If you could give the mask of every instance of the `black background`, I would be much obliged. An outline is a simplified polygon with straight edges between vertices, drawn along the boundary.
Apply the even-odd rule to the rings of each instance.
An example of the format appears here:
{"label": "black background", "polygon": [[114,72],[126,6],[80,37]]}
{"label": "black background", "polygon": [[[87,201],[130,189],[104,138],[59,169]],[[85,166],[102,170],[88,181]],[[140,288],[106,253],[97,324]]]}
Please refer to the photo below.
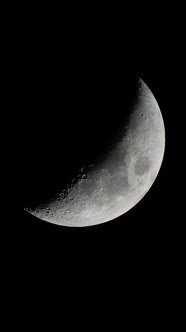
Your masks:
{"label": "black background", "polygon": [[[183,288],[179,288],[178,282],[182,277],[185,254],[185,218],[184,214],[185,182],[184,166],[185,90],[185,75],[184,22],[182,16],[152,16],[147,19],[145,15],[139,19],[137,15],[132,17],[109,17],[86,20],[76,25],[77,21],[51,18],[49,24],[47,18],[40,26],[38,17],[33,28],[31,18],[26,28],[18,24],[15,29],[5,25],[2,39],[4,43],[1,64],[1,105],[2,181],[1,257],[6,261],[12,260],[14,274],[18,265],[17,260],[24,266],[28,264],[27,273],[32,275],[34,280],[42,278],[40,272],[36,278],[39,265],[51,264],[49,270],[58,271],[54,278],[58,282],[64,278],[75,297],[80,299],[87,291],[92,302],[96,301],[99,314],[103,312],[98,298],[93,298],[94,288],[98,291],[98,286],[90,286],[89,279],[93,285],[100,280],[104,295],[103,307],[111,292],[116,302],[122,300],[115,295],[123,291],[122,284],[127,285],[128,293],[135,293],[137,298],[124,305],[127,315],[134,311],[137,317],[154,317],[174,314],[178,316],[183,314],[182,298]],[[45,194],[47,187],[55,191],[55,186],[59,179],[65,181],[80,165],[82,158],[92,158],[98,149],[102,150],[115,126],[127,94],[125,78],[135,74],[139,75],[147,84],[157,99],[164,119],[166,134],[166,144],[164,160],[157,179],[148,193],[135,207],[119,218],[104,224],[80,229],[61,227],[44,222],[23,211],[24,204]],[[146,303],[154,299],[154,306],[139,310],[143,301],[146,296]],[[35,184],[39,179],[43,185],[35,197]],[[170,305],[173,296],[180,303],[178,308]],[[172,285],[171,276],[175,275],[175,269],[178,273],[178,280]],[[48,284],[44,284],[43,294],[50,293]],[[55,174],[56,167],[63,170],[60,177]],[[68,299],[68,304],[63,304],[68,316],[68,308],[72,302]],[[117,277],[114,282],[103,281]],[[122,307],[115,312],[123,314]],[[152,298],[148,293],[149,288],[153,293]],[[70,265],[73,273],[68,273]]]}

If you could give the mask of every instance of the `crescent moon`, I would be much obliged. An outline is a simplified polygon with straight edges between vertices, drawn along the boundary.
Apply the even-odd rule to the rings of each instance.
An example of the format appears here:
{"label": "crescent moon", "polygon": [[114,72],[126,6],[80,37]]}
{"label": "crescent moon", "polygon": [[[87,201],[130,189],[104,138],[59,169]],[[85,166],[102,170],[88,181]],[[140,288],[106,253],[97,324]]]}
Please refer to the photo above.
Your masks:
{"label": "crescent moon", "polygon": [[163,119],[157,102],[154,96],[142,79],[138,78],[138,90],[136,103],[130,112],[127,123],[123,123],[118,134],[109,150],[99,162],[81,169],[78,175],[64,188],[48,201],[36,206],[26,207],[24,209],[36,217],[51,223],[64,226],[76,227],[91,226],[107,222],[120,216],[128,211],[136,205],[146,194],[156,179],[162,163],[165,147],[165,131]]}

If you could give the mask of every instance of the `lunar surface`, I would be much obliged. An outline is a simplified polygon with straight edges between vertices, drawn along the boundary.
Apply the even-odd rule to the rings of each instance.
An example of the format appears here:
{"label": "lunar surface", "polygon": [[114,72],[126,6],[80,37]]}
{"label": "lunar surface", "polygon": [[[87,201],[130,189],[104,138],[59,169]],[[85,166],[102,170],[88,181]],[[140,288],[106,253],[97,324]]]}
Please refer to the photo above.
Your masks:
{"label": "lunar surface", "polygon": [[25,210],[37,217],[48,222],[64,226],[78,227],[95,225],[103,223],[113,219],[125,213],[137,204],[144,196],[152,185],[156,178],[161,166],[163,158],[165,146],[165,132],[163,120],[157,101],[150,90],[144,82],[139,77],[138,86],[138,92],[136,102],[134,106],[130,111],[127,123],[126,122],[121,125],[118,134],[110,148],[97,163],[87,165],[81,168],[76,177],[71,180],[65,188],[61,188],[51,199],[44,203],[29,207],[25,207]]}

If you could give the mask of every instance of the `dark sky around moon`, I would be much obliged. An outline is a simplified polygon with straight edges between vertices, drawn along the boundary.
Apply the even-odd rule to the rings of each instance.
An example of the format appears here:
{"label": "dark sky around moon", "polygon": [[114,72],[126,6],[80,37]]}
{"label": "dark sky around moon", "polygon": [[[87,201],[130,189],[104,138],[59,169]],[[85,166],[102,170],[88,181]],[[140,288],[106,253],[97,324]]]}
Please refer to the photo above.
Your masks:
{"label": "dark sky around moon", "polygon": [[[137,11],[120,18],[102,17],[92,18],[87,16],[86,24],[82,18],[69,17],[68,20],[45,18],[24,16],[24,24],[19,17],[5,18],[5,25],[1,16],[0,89],[1,183],[0,251],[1,263],[1,316],[9,319],[13,317],[46,318],[50,317],[61,318],[99,318],[161,318],[184,317],[185,285],[185,196],[185,82],[186,73],[185,16],[170,14],[170,4],[165,3],[166,9],[163,13],[163,3],[157,14],[153,12],[158,6],[150,7],[150,13]],[[118,82],[126,72],[138,74],[150,88],[157,100],[164,118],[166,133],[166,150],[161,170],[152,188],[140,203],[118,220],[91,228],[75,229],[59,227],[39,220],[23,211],[23,203],[33,198],[32,190],[25,195],[26,186],[34,187],[35,176],[41,174],[43,183],[49,177],[46,166],[53,170],[53,159],[62,159],[58,149],[63,148],[63,153],[73,159],[72,165],[78,167],[78,156],[82,155],[88,143],[84,138],[83,128],[91,141],[91,124],[98,127],[96,135],[101,135],[106,115],[108,128],[114,128],[114,122],[108,110],[116,103],[120,107],[120,90]],[[70,109],[85,93],[93,96],[93,89],[88,89],[89,84],[80,84],[77,89],[65,86],[65,98],[64,103],[68,110],[63,118],[59,117],[58,109],[52,109],[54,117],[50,117],[52,105],[58,106],[59,80],[77,78],[98,81],[97,90],[101,97],[108,96],[105,113],[95,112],[94,107],[90,109],[83,104],[80,114],[75,112],[71,115]],[[56,129],[67,120],[72,124],[70,133],[65,124],[63,134]],[[101,83],[103,79],[112,81],[104,91]],[[89,130],[82,125],[86,122],[90,123]],[[67,140],[73,151],[65,148]],[[70,99],[72,89],[75,95],[74,99]],[[95,142],[91,142],[92,146],[101,147]],[[77,141],[77,135],[80,131],[81,137]],[[114,94],[110,89],[114,85]],[[106,102],[102,97],[102,106]],[[82,153],[78,152],[81,145]],[[73,170],[68,166],[69,173]]]}
{"label": "dark sky around moon", "polygon": [[[151,72],[143,70],[141,76],[145,78],[157,99],[165,121],[167,139],[165,155],[162,168],[155,183],[144,199],[124,217],[118,218],[118,222],[108,224],[107,229],[100,225],[96,230],[70,231],[46,224],[42,221],[36,222],[32,216],[22,211],[24,201],[34,198],[31,191],[25,195],[25,189],[34,186],[35,180],[30,174],[41,175],[43,183],[46,179],[50,182],[47,171],[48,166],[55,172],[53,161],[62,159],[58,151],[65,142],[72,145],[73,138],[85,121],[90,120],[90,124],[104,122],[106,117],[101,118],[100,113],[95,116],[95,111],[89,112],[84,106],[84,115],[76,119],[71,128],[75,125],[75,130],[69,133],[66,128],[62,135],[65,141],[61,140],[61,135],[57,130],[46,131],[43,120],[47,115],[48,127],[53,127],[49,117],[50,103],[46,105],[42,99],[37,103],[32,95],[30,106],[26,111],[28,100],[26,94],[33,94],[33,80],[26,82],[21,80],[15,84],[15,80],[2,85],[2,90],[6,101],[5,105],[11,112],[15,118],[11,123],[5,114],[7,121],[2,131],[6,138],[6,146],[10,147],[4,151],[6,156],[4,171],[4,191],[3,230],[9,240],[2,242],[4,252],[11,254],[13,249],[21,254],[24,246],[25,252],[34,253],[52,253],[61,252],[65,255],[73,255],[75,251],[85,255],[84,247],[86,247],[86,254],[92,254],[99,255],[99,251],[105,254],[135,254],[138,247],[138,253],[182,253],[184,246],[182,218],[180,212],[185,203],[182,193],[183,188],[181,184],[183,180],[184,168],[182,149],[180,143],[184,141],[183,131],[178,129],[183,126],[184,122],[175,122],[175,110],[181,114],[183,109],[180,97],[184,82],[182,75],[178,75],[176,66],[170,72],[161,67],[153,68]],[[36,79],[36,86],[40,96],[44,95],[44,91],[48,91],[49,85],[45,83],[45,88],[39,83],[41,75],[37,74]],[[14,104],[19,102],[18,117],[13,112]],[[98,81],[102,80],[103,74],[98,75]],[[120,80],[121,75],[111,75]],[[80,146],[86,148],[87,140]],[[48,75],[54,79],[59,77],[55,75]],[[12,100],[9,99],[10,90],[12,94]],[[79,148],[77,139],[74,144]],[[40,163],[39,172],[36,163]],[[71,122],[71,117],[68,112],[68,118]],[[54,145],[50,146],[51,138]],[[112,118],[108,124],[112,125]],[[41,105],[47,106],[44,110]],[[71,152],[69,157],[74,158]],[[174,192],[181,193],[175,196]],[[70,102],[75,104],[75,100]],[[68,155],[68,150],[64,152]]]}
{"label": "dark sky around moon", "polygon": [[[184,204],[181,185],[183,181],[184,167],[182,142],[184,142],[184,116],[183,112],[184,98],[184,67],[183,30],[180,23],[167,25],[160,21],[158,26],[152,23],[153,29],[144,24],[139,31],[137,24],[128,30],[117,29],[124,34],[118,33],[114,36],[109,33],[101,33],[99,41],[99,53],[94,46],[90,33],[87,39],[86,53],[81,59],[80,55],[83,44],[79,38],[79,53],[67,51],[70,56],[66,57],[63,47],[58,44],[58,52],[53,48],[45,52],[45,46],[50,45],[51,37],[41,39],[43,47],[39,48],[39,39],[37,45],[37,50],[40,56],[37,58],[33,47],[31,53],[28,52],[33,44],[30,38],[31,32],[27,34],[25,39],[24,57],[18,57],[16,52],[14,57],[10,58],[11,51],[3,60],[4,66],[1,70],[1,105],[3,109],[1,120],[1,132],[3,145],[2,152],[6,158],[2,158],[3,174],[3,226],[4,239],[11,237],[6,241],[2,241],[4,251],[11,254],[12,246],[21,253],[24,246],[27,252],[48,251],[69,253],[73,254],[74,247],[81,252],[87,246],[87,253],[97,251],[134,253],[138,250],[158,253],[165,252],[176,252],[181,253],[183,247],[182,226],[180,211]],[[54,171],[53,159],[61,160],[60,148],[72,161],[65,170],[71,172],[73,168],[79,166],[78,158],[90,144],[97,149],[101,148],[97,142],[91,140],[93,129],[96,125],[96,136],[102,135],[105,121],[107,118],[107,128],[114,128],[115,123],[109,112],[116,105],[120,111],[121,91],[120,81],[124,76],[121,72],[138,73],[153,92],[158,102],[164,118],[167,136],[166,150],[163,165],[157,180],[143,201],[113,226],[112,221],[108,226],[106,232],[104,226],[99,226],[96,231],[74,231],[60,230],[52,225],[45,225],[41,222],[36,223],[31,216],[27,216],[22,212],[23,202],[34,198],[31,190],[29,194],[25,196],[25,191],[28,182],[30,187],[34,186],[34,178],[29,174],[39,175],[44,184],[46,178],[51,184],[51,191],[56,184],[48,178],[48,167]],[[67,110],[63,119],[58,111],[59,92],[62,87],[65,92],[64,104]],[[95,85],[100,98],[103,111],[102,115],[93,94]],[[86,97],[81,109],[76,112],[76,103],[82,96]],[[79,84],[76,91],[76,79],[91,81],[89,90],[89,84]],[[142,40],[139,48],[139,36],[143,34],[147,37]],[[87,108],[89,95],[94,103]],[[68,84],[59,85],[63,79],[68,79]],[[65,130],[61,133],[57,128],[62,124]],[[63,123],[67,122],[71,123],[71,130]],[[74,86],[70,87],[71,79],[75,79]],[[103,89],[102,80],[106,80],[105,90]],[[109,137],[109,130],[104,134],[104,138]],[[71,148],[65,150],[66,141]],[[52,56],[55,52],[56,57],[54,62]],[[88,121],[89,127],[82,125]],[[19,38],[17,38],[17,50],[19,45]],[[52,108],[53,117],[49,116]],[[76,134],[81,134],[78,140]],[[95,249],[94,242],[98,243]],[[73,98],[70,97],[73,90]],[[116,244],[110,247],[110,243]],[[170,205],[172,209],[170,215]],[[49,241],[52,245],[48,246]]]}

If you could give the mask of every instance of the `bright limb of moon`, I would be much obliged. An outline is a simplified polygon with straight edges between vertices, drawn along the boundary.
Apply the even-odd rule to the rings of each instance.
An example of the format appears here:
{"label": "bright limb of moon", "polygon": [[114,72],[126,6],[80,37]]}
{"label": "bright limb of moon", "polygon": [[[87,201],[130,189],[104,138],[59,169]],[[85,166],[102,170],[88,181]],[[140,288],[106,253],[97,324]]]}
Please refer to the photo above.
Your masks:
{"label": "bright limb of moon", "polygon": [[78,227],[95,225],[103,223],[116,218],[127,212],[139,202],[146,194],[156,179],[162,163],[165,147],[165,131],[163,119],[157,102],[154,96],[143,80],[138,78],[138,92],[135,106],[131,109],[127,123],[125,122],[119,132],[112,146],[97,164],[87,166],[86,170],[82,168],[76,178],[47,202],[25,209],[33,215],[48,222],[64,226]]}

